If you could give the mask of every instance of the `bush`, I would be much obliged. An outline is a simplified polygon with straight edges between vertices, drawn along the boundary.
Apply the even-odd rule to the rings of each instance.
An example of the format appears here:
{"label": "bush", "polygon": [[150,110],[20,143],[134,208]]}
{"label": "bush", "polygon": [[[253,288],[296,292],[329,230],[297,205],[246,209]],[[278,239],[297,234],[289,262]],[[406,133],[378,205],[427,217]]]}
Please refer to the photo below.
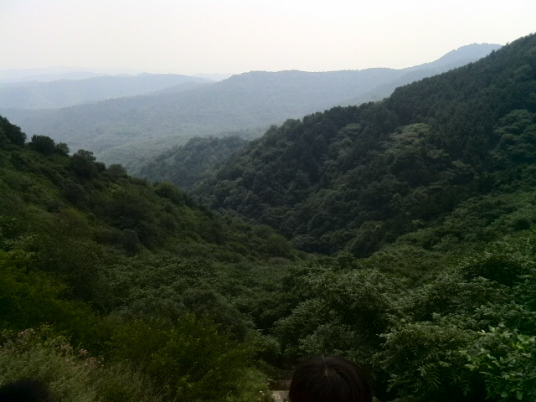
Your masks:
{"label": "bush", "polygon": [[113,354],[118,361],[127,361],[143,370],[164,390],[169,398],[191,401],[221,401],[227,398],[234,400],[240,395],[240,382],[246,376],[252,352],[249,347],[244,345],[239,346],[231,340],[227,333],[221,333],[218,327],[207,319],[198,319],[191,313],[180,318],[175,327],[170,327],[161,322],[133,321],[119,327],[112,339]]}
{"label": "bush", "polygon": [[63,184],[62,189],[62,195],[69,201],[76,205],[80,206],[87,202],[88,196],[83,186],[75,182],[70,180],[66,180]]}
{"label": "bush", "polygon": [[161,396],[146,377],[128,365],[122,364],[107,366],[100,360],[90,356],[86,350],[73,348],[66,338],[55,335],[51,327],[44,326],[37,330],[29,329],[20,332],[10,331],[3,331],[0,335],[0,385],[24,378],[30,378],[42,381],[49,386],[54,400],[83,402],[98,401],[161,401]]}
{"label": "bush", "polygon": [[528,267],[525,261],[516,257],[515,255],[503,254],[494,254],[486,256],[480,260],[464,268],[466,278],[474,278],[480,276],[497,282],[504,285],[513,286],[516,281],[519,281],[521,276],[528,273]]}
{"label": "bush", "polygon": [[479,339],[464,352],[470,361],[469,368],[474,371],[479,373],[484,377],[488,398],[495,398],[500,401],[527,400],[536,400],[536,337],[521,334],[516,330],[509,330],[502,325],[498,327],[490,327],[489,331],[481,331]]}
{"label": "bush", "polygon": [[47,274],[36,272],[27,272],[26,265],[26,256],[19,252],[7,253],[0,251],[0,324],[4,328],[19,330],[30,327],[36,327],[43,324],[49,324],[54,325],[56,331],[70,335],[75,341],[84,343],[88,348],[100,348],[100,321],[89,309],[86,305],[78,302],[65,300],[59,296],[65,292],[66,286],[61,282]]}
{"label": "bush", "polygon": [[399,396],[408,397],[414,396],[418,401],[471,401],[484,400],[483,395],[479,394],[479,387],[467,366],[468,358],[457,350],[466,346],[471,342],[473,335],[471,331],[465,331],[450,325],[435,325],[431,323],[413,323],[392,331],[385,335],[384,350],[375,356],[376,368],[378,372],[386,372],[390,378],[388,382],[389,390],[396,390]]}

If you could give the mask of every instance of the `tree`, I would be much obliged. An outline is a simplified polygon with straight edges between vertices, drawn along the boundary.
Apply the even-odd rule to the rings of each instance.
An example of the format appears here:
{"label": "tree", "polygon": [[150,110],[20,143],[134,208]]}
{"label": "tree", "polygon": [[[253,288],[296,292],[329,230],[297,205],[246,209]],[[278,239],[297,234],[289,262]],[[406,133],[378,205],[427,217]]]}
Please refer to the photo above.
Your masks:
{"label": "tree", "polygon": [[107,170],[110,175],[114,177],[123,177],[127,175],[127,172],[125,168],[120,164],[110,164]]}
{"label": "tree", "polygon": [[33,135],[29,144],[31,148],[45,155],[49,155],[53,154],[56,150],[56,145],[53,139],[49,137],[41,135]]}
{"label": "tree", "polygon": [[95,165],[96,159],[93,152],[81,149],[72,155],[70,165],[71,167],[79,177],[86,179],[90,179],[96,176],[98,172],[97,166]]}
{"label": "tree", "polygon": [[19,146],[23,146],[25,142],[26,138],[26,134],[21,131],[20,127],[12,124],[4,117],[0,116],[0,140],[3,136],[9,142],[15,145]]}
{"label": "tree", "polygon": [[61,142],[57,144],[56,145],[56,153],[60,154],[61,155],[68,155],[70,151],[68,145],[65,143]]}

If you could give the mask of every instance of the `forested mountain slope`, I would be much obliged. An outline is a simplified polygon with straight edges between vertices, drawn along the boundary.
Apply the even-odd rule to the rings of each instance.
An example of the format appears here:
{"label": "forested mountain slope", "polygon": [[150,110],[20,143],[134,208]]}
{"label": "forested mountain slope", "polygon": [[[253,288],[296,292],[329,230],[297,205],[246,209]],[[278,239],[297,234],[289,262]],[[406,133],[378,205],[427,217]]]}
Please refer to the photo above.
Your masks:
{"label": "forested mountain slope", "polygon": [[[301,71],[263,72],[251,72],[231,77],[223,81],[183,91],[105,101],[94,104],[77,106],[55,110],[41,110],[37,111],[14,109],[6,109],[1,112],[15,123],[25,128],[28,133],[46,135],[57,141],[65,142],[73,149],[83,148],[94,152],[98,155],[113,148],[139,143],[141,151],[147,147],[148,141],[171,137],[190,138],[197,135],[206,136],[228,131],[262,127],[263,131],[272,124],[281,123],[288,118],[297,118],[307,114],[349,102],[379,86],[401,78],[415,69],[373,69],[310,73]],[[491,50],[490,45],[476,45],[472,52],[473,58],[439,60],[425,65],[417,76],[407,75],[412,80],[435,74],[477,59]],[[106,162],[117,163],[112,157],[107,157]],[[130,161],[120,161],[126,164]]]}
{"label": "forested mountain slope", "polygon": [[0,109],[14,108],[25,109],[48,109],[59,108],[88,103],[93,103],[109,99],[142,95],[174,87],[174,91],[178,92],[181,88],[190,88],[196,84],[208,83],[211,82],[200,78],[179,75],[167,74],[141,74],[134,76],[105,76],[74,80],[60,80],[49,82],[34,82],[0,83]]}
{"label": "forested mountain slope", "polygon": [[[301,358],[318,353],[343,355],[363,365],[370,372],[376,399],[382,402],[475,402],[529,400],[536,399],[536,224],[534,152],[534,98],[523,91],[534,91],[534,36],[513,43],[497,72],[509,69],[507,59],[530,60],[529,66],[514,69],[522,76],[505,81],[498,72],[496,82],[507,109],[493,130],[502,139],[488,158],[468,155],[459,149],[459,159],[446,177],[452,193],[467,191],[475,196],[454,204],[442,219],[410,222],[418,229],[400,236],[366,258],[356,258],[349,253],[315,257],[293,250],[285,239],[266,226],[248,226],[234,214],[225,216],[198,206],[170,183],[153,184],[127,176],[120,165],[103,166],[86,150],[68,156],[67,146],[40,135],[27,140],[19,128],[0,118],[0,386],[14,379],[33,377],[46,382],[56,400],[117,401],[220,401],[233,402],[270,401],[267,379],[284,379]],[[352,121],[347,129],[372,135],[359,137],[373,145],[377,136],[390,139],[389,148],[376,147],[376,153],[401,162],[391,176],[412,168],[406,178],[423,180],[423,171],[405,162],[447,154],[424,144],[433,123],[413,123],[385,136],[381,130],[382,116],[397,115],[380,105],[338,109],[306,118],[304,123],[292,121],[257,142],[291,147],[291,134],[299,138],[305,131],[291,131],[310,121],[319,123],[308,128],[338,134],[331,127]],[[249,156],[263,155],[276,176],[280,174],[278,162],[293,179],[303,162],[297,151],[309,152],[307,148],[294,148],[297,164],[288,166],[284,156],[252,147]],[[357,137],[344,138],[347,148],[336,146],[339,163],[355,164],[352,143]],[[379,205],[383,189],[390,194],[389,180],[383,178],[367,195]],[[419,197],[436,190],[423,184],[411,202],[420,211]],[[487,167],[490,160],[496,165],[473,184],[474,169]],[[433,114],[424,101],[419,113]],[[362,162],[374,155],[355,152]],[[361,172],[381,172],[382,164]],[[513,100],[517,109],[510,113],[508,103]],[[211,148],[201,141],[200,153]],[[343,208],[329,216],[335,221]],[[358,199],[360,187],[350,195]]]}
{"label": "forested mountain slope", "polygon": [[532,165],[536,160],[536,97],[536,36],[532,35],[515,42],[470,65],[399,88],[383,102],[365,104],[358,107],[339,107],[298,120],[289,120],[279,127],[274,126],[261,138],[252,142],[224,164],[194,190],[195,196],[211,208],[235,211],[256,221],[269,224],[293,240],[295,245],[305,250],[326,253],[346,248],[357,255],[368,255],[382,244],[394,240],[400,235],[437,222],[465,199],[492,191],[507,191],[514,178],[527,187],[532,183]]}
{"label": "forested mountain slope", "polygon": [[55,400],[144,401],[173,400],[250,401],[267,391],[267,377],[257,367],[255,354],[264,337],[255,335],[258,325],[271,325],[279,311],[269,295],[278,284],[264,278],[281,278],[290,262],[301,258],[282,236],[265,226],[250,226],[236,218],[227,218],[195,205],[182,191],[168,183],[153,185],[146,181],[129,177],[120,165],[106,166],[96,160],[90,151],[80,150],[69,157],[68,147],[45,136],[33,136],[26,142],[26,134],[0,116],[0,385],[14,379],[37,377],[52,385]]}
{"label": "forested mountain slope", "polygon": [[238,136],[228,136],[224,137],[193,138],[184,145],[179,147],[174,147],[162,153],[133,173],[137,176],[154,182],[163,181],[167,181],[171,182],[185,190],[202,180],[207,172],[211,171],[248,143],[248,141]]}

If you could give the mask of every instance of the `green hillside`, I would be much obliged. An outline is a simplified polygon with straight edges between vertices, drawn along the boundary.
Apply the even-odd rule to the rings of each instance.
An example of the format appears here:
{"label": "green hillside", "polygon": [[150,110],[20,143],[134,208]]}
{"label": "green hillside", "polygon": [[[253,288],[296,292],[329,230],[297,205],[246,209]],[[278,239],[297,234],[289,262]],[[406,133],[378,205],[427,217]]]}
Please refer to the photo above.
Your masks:
{"label": "green hillside", "polygon": [[277,287],[287,265],[304,257],[292,249],[284,238],[265,226],[249,226],[236,218],[224,217],[197,206],[180,190],[168,183],[153,184],[127,176],[120,164],[107,166],[96,161],[92,152],[81,150],[69,157],[67,146],[44,136],[34,136],[25,144],[26,134],[2,117],[0,123],[0,323],[0,384],[10,379],[33,376],[65,385],[55,387],[56,396],[65,400],[118,400],[152,400],[249,400],[268,388],[266,376],[259,369],[255,357],[267,341],[256,333],[257,322],[273,323],[279,309],[271,303],[262,302]]}
{"label": "green hillside", "polygon": [[346,108],[339,107],[298,120],[289,120],[279,127],[274,126],[261,138],[251,143],[195,188],[193,195],[211,208],[235,211],[255,221],[270,225],[292,240],[296,246],[310,252],[331,253],[344,248],[359,256],[366,256],[402,234],[440,223],[444,217],[465,200],[499,190],[506,193],[529,187],[534,183],[531,175],[536,153],[534,138],[536,104],[534,98],[536,86],[534,40],[532,36],[517,41],[473,64],[399,88],[392,96],[381,102]]}
{"label": "green hillside", "polygon": [[183,189],[187,190],[197,182],[203,179],[203,175],[208,171],[212,170],[248,143],[248,141],[238,136],[230,136],[221,138],[216,137],[202,138],[195,138],[189,141],[183,147],[174,147],[162,153],[156,157],[148,164],[142,167],[136,174],[151,181],[158,181],[162,180],[171,182]]}
{"label": "green hillside", "polygon": [[287,360],[318,353],[342,354],[371,368],[377,397],[383,401],[509,401],[535,398],[536,321],[534,295],[536,244],[535,230],[536,144],[536,34],[520,39],[474,64],[400,88],[386,101],[357,107],[339,108],[283,123],[241,150],[197,187],[194,194],[208,206],[243,215],[254,221],[269,224],[293,240],[293,244],[305,250],[338,256],[320,259],[289,272],[282,297],[293,307],[288,315],[276,321],[272,330]]}

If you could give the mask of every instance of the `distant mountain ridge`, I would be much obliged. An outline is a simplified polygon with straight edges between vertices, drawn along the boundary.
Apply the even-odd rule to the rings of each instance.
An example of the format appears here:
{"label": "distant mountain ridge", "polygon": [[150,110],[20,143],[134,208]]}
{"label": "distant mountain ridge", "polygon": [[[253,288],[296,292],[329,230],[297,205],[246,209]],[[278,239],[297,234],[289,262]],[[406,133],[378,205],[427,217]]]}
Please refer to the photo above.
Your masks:
{"label": "distant mountain ridge", "polygon": [[91,69],[76,67],[57,66],[53,67],[20,69],[0,69],[0,83],[10,83],[35,81],[42,82],[49,82],[59,80],[74,80],[83,79],[100,76],[119,75],[134,75],[142,73],[142,71],[127,69]]}
{"label": "distant mountain ridge", "polygon": [[210,81],[200,78],[171,74],[141,74],[133,76],[100,76],[81,79],[65,79],[48,82],[20,82],[4,84],[0,84],[0,108],[41,109],[66,107],[83,104],[92,103],[109,99],[135,96],[148,94],[172,87],[177,88],[187,84],[196,84],[209,83]]}
{"label": "distant mountain ridge", "polygon": [[380,100],[390,95],[398,87],[434,75],[442,73],[455,68],[463,66],[486,56],[492,52],[500,49],[501,45],[491,44],[470,44],[451,51],[438,59],[432,62],[410,67],[400,70],[403,74],[399,77],[387,83],[378,86],[371,91],[364,94],[359,97],[351,99],[347,104],[358,104],[367,101],[371,101]]}
{"label": "distant mountain ridge", "polygon": [[[99,154],[107,153],[106,163],[120,163],[129,164],[130,160],[114,160],[114,149],[154,140],[175,137],[178,145],[182,139],[198,136],[216,135],[220,132],[262,127],[266,129],[270,124],[278,124],[289,118],[297,118],[310,113],[341,105],[375,99],[362,99],[368,93],[373,93],[375,88],[394,82],[400,85],[448,70],[456,66],[449,58],[429,63],[415,75],[407,76],[417,68],[398,70],[384,68],[314,73],[297,71],[267,72],[252,72],[233,76],[223,81],[192,88],[183,91],[110,100],[94,104],[75,106],[54,110],[37,111],[16,109],[4,109],[0,112],[16,124],[25,127],[27,133],[46,135],[58,141],[67,143],[73,150],[83,148]],[[471,45],[472,52],[484,48],[475,54],[473,61],[481,58],[483,54],[501,46],[493,45]]]}

